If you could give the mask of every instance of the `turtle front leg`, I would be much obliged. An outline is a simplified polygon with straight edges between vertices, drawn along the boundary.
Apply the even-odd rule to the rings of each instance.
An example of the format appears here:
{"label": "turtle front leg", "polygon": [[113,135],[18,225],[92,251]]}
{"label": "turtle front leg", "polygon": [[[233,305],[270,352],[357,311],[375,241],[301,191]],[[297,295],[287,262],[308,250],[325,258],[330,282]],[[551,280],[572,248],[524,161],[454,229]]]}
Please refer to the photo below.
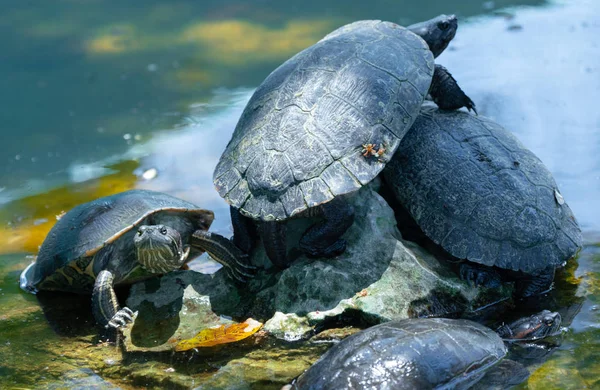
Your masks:
{"label": "turtle front leg", "polygon": [[308,228],[301,237],[299,246],[301,250],[311,257],[334,257],[344,252],[346,248],[346,241],[340,238],[350,227],[353,223],[354,219],[354,209],[346,200],[341,197],[336,197],[331,201],[320,206],[324,219]]}
{"label": "turtle front leg", "polygon": [[248,255],[244,253],[228,239],[218,234],[209,232],[202,230],[197,230],[192,235],[190,241],[191,245],[203,251],[205,251],[215,260],[222,264],[225,268],[229,276],[234,280],[245,284],[249,279],[253,278],[256,268],[250,264]]}
{"label": "turtle front leg", "polygon": [[116,295],[113,288],[114,277],[110,271],[103,270],[97,276],[93,290],[92,297],[92,309],[94,317],[99,324],[106,328],[118,328],[132,321],[133,312],[127,307],[120,309]]}
{"label": "turtle front leg", "polygon": [[259,234],[263,243],[267,256],[275,267],[281,269],[285,269],[289,267],[291,262],[287,257],[287,229],[286,222],[268,221],[264,221],[259,224]]}
{"label": "turtle front leg", "polygon": [[460,263],[460,275],[461,279],[467,282],[471,286],[475,286],[477,287],[482,286],[486,288],[499,288],[502,282],[501,277],[493,268],[484,266],[479,266],[469,262]]}
{"label": "turtle front leg", "polygon": [[256,231],[253,222],[250,218],[246,217],[240,213],[239,209],[230,206],[230,212],[234,234],[232,240],[234,244],[248,255],[252,251],[256,237]]}
{"label": "turtle front leg", "polygon": [[477,114],[475,104],[462,90],[456,81],[447,69],[440,65],[435,65],[435,70],[429,92],[435,102],[439,108],[447,110],[453,110],[465,107],[469,110],[473,110]]}
{"label": "turtle front leg", "polygon": [[515,282],[516,290],[515,295],[520,298],[527,298],[548,291],[552,286],[555,274],[555,267],[548,267],[538,274],[534,275],[527,275],[526,277],[517,279],[516,284]]}

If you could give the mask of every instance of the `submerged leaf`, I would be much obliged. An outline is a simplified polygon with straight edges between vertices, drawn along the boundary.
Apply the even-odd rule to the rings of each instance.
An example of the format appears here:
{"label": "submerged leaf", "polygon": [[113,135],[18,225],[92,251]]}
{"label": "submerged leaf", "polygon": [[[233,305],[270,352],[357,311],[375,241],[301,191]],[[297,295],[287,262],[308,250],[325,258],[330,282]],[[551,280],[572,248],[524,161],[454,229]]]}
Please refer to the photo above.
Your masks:
{"label": "submerged leaf", "polygon": [[263,324],[251,318],[242,323],[227,325],[221,325],[215,328],[204,329],[191,339],[180,340],[175,347],[175,351],[185,351],[193,348],[204,347],[209,347],[222,344],[235,342],[246,338],[257,332],[261,328]]}

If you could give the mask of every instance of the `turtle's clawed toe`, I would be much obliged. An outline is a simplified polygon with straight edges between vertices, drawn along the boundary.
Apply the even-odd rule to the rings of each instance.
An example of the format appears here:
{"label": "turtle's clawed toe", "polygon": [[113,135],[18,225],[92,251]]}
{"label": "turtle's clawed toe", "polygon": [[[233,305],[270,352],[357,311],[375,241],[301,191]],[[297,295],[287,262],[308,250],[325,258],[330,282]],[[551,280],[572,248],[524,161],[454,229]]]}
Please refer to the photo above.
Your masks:
{"label": "turtle's clawed toe", "polygon": [[117,329],[133,321],[133,316],[134,314],[132,310],[126,307],[117,312],[111,319],[106,326],[106,328],[113,328]]}
{"label": "turtle's clawed toe", "polygon": [[501,281],[500,276],[497,272],[488,270],[468,263],[463,263],[460,267],[460,275],[461,279],[465,280],[469,285],[477,287],[482,286],[488,288],[495,288],[501,286]]}
{"label": "turtle's clawed toe", "polygon": [[474,115],[478,115],[478,112],[477,112],[475,103],[467,96],[465,94],[466,99],[467,99],[465,104],[464,105],[470,112],[471,110],[476,114]]}

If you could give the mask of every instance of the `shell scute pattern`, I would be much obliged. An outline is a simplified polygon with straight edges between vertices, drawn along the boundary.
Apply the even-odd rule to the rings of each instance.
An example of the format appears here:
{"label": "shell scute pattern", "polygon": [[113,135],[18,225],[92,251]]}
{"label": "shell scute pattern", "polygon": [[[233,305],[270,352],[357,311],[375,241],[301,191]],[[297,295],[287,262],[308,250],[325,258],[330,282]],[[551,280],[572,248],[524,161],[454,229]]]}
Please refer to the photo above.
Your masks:
{"label": "shell scute pattern", "polygon": [[289,161],[289,165],[295,180],[299,182],[311,179],[316,177],[322,173],[322,166],[332,164],[334,160],[330,155],[325,145],[314,137],[308,135],[302,138],[292,146],[286,154],[286,157]]}
{"label": "shell scute pattern", "polygon": [[385,173],[396,195],[426,234],[455,257],[514,270],[531,272],[558,265],[576,253],[581,243],[581,232],[568,205],[556,202],[554,192],[557,187],[552,175],[538,158],[528,150],[509,132],[489,119],[473,116],[463,112],[445,112],[426,107],[403,141]]}
{"label": "shell scute pattern", "polygon": [[345,43],[350,42],[363,43],[361,44],[371,43],[381,38],[381,34],[374,34],[373,30],[382,22],[378,20],[361,20],[343,26],[327,34],[319,43],[328,40],[334,40]]}
{"label": "shell scute pattern", "polygon": [[82,204],[72,209],[55,224],[48,234],[41,247],[28,282],[34,287],[44,282],[44,289],[65,289],[65,286],[71,286],[68,291],[87,288],[95,276],[96,266],[91,270],[94,255],[103,249],[108,247],[136,226],[159,212],[176,213],[194,220],[200,228],[207,229],[213,221],[214,215],[211,211],[201,209],[186,201],[158,192],[143,190],[132,190]]}
{"label": "shell scute pattern", "polygon": [[[297,54],[269,75],[250,100],[215,171],[214,182],[221,196],[244,215],[260,220],[284,220],[306,209],[331,200],[335,196],[350,192],[369,182],[383,169],[388,156],[393,155],[402,137],[410,127],[428,90],[433,72],[433,57],[424,41],[404,28],[390,23],[386,28],[379,28],[381,21],[361,21],[343,27],[331,33],[316,44]],[[361,153],[362,144],[373,143],[387,150],[383,158],[366,159]]]}
{"label": "shell scute pattern", "polygon": [[393,321],[369,328],[347,338],[330,349],[304,374],[298,379],[297,388],[345,388],[357,389],[382,387],[403,389],[424,388],[467,388],[478,380],[484,372],[506,356],[507,350],[501,338],[491,330],[471,321],[446,319],[410,319]]}

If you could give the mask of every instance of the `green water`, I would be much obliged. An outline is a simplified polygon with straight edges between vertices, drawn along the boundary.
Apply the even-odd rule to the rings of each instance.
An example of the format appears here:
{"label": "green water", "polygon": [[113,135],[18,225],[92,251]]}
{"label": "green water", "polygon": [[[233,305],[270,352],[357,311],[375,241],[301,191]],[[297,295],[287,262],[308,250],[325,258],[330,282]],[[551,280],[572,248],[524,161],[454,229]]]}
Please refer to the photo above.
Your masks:
{"label": "green water", "polygon": [[[510,129],[547,164],[584,230],[586,244],[575,265],[558,280],[551,305],[570,320],[565,338],[546,363],[537,364],[525,388],[600,388],[600,175],[600,114],[596,107],[600,97],[600,48],[595,41],[600,32],[600,5],[592,0],[549,3],[538,1],[450,2],[440,0],[408,1],[307,1],[300,3],[265,1],[148,1],[139,3],[109,0],[65,0],[50,2],[5,0],[0,15],[0,162],[0,302],[0,388],[44,388],[56,381],[95,380],[96,386],[108,386],[92,373],[124,387],[183,388],[197,386],[228,360],[215,359],[208,365],[192,365],[157,357],[153,370],[177,369],[168,383],[144,383],[142,360],[122,356],[113,346],[98,346],[87,303],[73,296],[49,297],[43,308],[37,298],[20,291],[16,282],[58,214],[85,200],[134,187],[164,190],[216,211],[215,232],[230,233],[226,206],[212,187],[211,173],[251,92],[278,64],[340,25],[354,20],[374,18],[408,24],[442,13],[457,13],[461,24],[456,38],[438,62],[446,65],[477,104],[480,113],[493,118]],[[295,374],[274,369],[271,382],[260,382],[260,388],[277,388]],[[159,171],[155,180],[145,181],[140,175],[150,167]],[[305,365],[319,353],[306,351]],[[58,300],[63,311],[51,309]]]}

